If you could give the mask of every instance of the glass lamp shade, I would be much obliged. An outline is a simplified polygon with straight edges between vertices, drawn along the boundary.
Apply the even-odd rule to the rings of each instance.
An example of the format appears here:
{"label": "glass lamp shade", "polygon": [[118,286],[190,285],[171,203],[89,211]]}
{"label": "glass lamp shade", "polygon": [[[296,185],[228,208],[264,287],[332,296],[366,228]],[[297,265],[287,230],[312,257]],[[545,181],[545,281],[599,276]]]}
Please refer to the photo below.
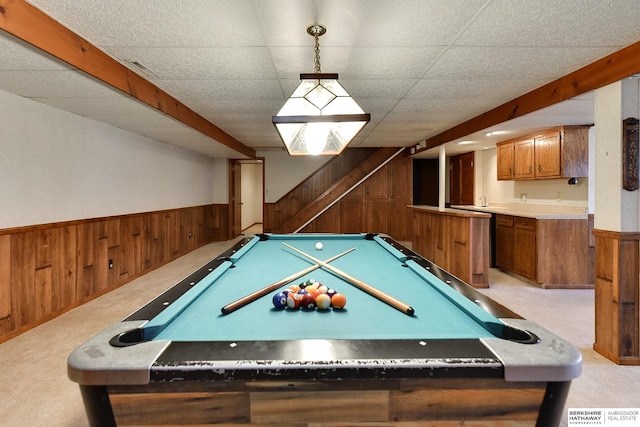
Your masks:
{"label": "glass lamp shade", "polygon": [[370,115],[364,112],[337,80],[338,74],[300,74],[300,83],[293,93],[276,115],[272,117],[272,121],[290,155],[339,155],[360,131],[370,120]]}

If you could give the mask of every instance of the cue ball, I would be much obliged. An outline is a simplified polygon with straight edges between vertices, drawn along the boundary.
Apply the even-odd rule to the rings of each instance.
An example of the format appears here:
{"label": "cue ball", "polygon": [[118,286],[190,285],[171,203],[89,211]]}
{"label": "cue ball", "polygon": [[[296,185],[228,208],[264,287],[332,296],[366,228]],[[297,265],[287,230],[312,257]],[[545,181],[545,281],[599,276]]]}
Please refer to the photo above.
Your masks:
{"label": "cue ball", "polygon": [[319,251],[323,249],[323,244],[320,242],[319,242],[315,244],[315,249]]}

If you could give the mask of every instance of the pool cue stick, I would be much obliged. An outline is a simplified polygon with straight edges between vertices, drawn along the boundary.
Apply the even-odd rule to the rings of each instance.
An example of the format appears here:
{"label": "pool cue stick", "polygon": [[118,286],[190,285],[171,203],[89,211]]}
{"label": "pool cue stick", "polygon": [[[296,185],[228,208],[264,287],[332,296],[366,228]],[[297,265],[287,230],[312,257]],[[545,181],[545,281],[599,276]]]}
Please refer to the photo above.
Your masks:
{"label": "pool cue stick", "polygon": [[[222,314],[225,315],[230,313],[252,302],[270,292],[277,289],[286,284],[313,271],[322,266],[317,263],[316,264],[289,276],[279,281],[267,286],[248,295],[224,306],[221,310]],[[351,249],[336,255],[324,261],[328,263],[356,249],[351,247]]]}
{"label": "pool cue stick", "polygon": [[282,244],[310,259],[321,266],[331,271],[348,282],[385,303],[412,317],[415,311],[412,307],[401,301],[377,289],[322,261],[284,242]]}

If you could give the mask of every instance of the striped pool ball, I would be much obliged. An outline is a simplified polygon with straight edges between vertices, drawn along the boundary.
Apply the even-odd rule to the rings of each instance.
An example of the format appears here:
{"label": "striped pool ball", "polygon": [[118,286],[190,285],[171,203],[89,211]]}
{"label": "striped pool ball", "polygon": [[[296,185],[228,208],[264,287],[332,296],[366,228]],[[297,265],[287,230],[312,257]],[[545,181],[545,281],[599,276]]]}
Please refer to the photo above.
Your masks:
{"label": "striped pool ball", "polygon": [[320,293],[316,298],[316,305],[318,309],[323,310],[330,308],[331,304],[331,298],[327,295],[323,293]]}
{"label": "striped pool ball", "polygon": [[287,306],[291,309],[296,309],[300,308],[303,296],[303,295],[296,293],[290,293],[287,297]]}
{"label": "striped pool ball", "polygon": [[277,309],[283,309],[287,307],[287,295],[283,292],[279,292],[274,295],[272,299],[273,306]]}
{"label": "striped pool ball", "polygon": [[312,293],[308,293],[303,295],[301,303],[301,307],[305,309],[311,310],[315,308],[316,302],[314,297]]}

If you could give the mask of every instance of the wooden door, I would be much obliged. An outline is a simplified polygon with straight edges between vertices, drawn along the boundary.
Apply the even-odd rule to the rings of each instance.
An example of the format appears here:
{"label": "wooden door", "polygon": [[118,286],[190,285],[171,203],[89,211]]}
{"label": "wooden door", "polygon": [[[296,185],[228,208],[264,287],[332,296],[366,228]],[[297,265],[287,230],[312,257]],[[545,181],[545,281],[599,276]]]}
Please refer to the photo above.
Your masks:
{"label": "wooden door", "polygon": [[241,228],[242,224],[241,181],[241,163],[237,160],[229,160],[229,230],[230,234],[229,238],[234,238],[240,235],[242,231]]}
{"label": "wooden door", "polygon": [[474,205],[474,152],[471,152],[451,157],[450,162],[450,203],[453,205]]}

